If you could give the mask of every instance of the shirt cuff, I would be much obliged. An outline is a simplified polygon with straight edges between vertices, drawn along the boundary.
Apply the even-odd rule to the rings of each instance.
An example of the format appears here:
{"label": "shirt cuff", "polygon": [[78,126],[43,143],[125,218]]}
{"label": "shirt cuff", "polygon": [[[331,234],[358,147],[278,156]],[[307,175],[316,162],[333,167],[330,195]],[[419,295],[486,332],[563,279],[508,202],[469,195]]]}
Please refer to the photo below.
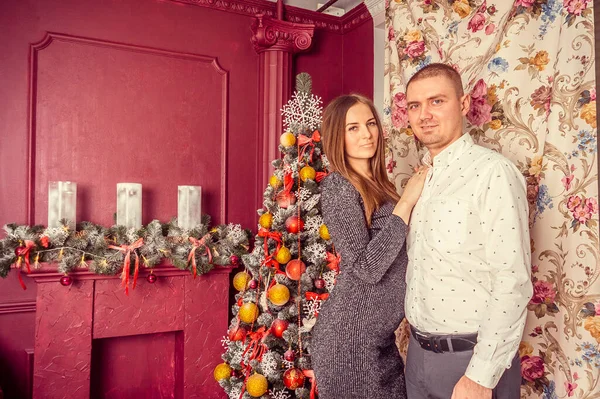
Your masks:
{"label": "shirt cuff", "polygon": [[502,362],[496,361],[483,360],[473,355],[465,373],[466,376],[473,381],[487,388],[491,389],[495,388],[506,369],[505,365]]}

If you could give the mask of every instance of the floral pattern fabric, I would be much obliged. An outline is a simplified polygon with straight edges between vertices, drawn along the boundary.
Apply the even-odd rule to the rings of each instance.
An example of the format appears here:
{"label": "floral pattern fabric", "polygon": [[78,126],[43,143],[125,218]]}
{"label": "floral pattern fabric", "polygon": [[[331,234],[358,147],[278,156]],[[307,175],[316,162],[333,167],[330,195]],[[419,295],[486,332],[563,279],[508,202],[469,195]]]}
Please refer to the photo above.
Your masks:
{"label": "floral pattern fabric", "polygon": [[[523,398],[600,398],[600,285],[598,217],[597,135],[593,5],[592,0],[391,0],[386,5],[386,53],[384,103],[384,127],[388,150],[388,171],[398,187],[404,185],[425,151],[412,134],[406,112],[405,84],[412,74],[431,62],[443,62],[451,65],[461,73],[465,91],[470,94],[472,107],[467,116],[467,131],[477,143],[500,152],[515,163],[527,180],[531,231],[533,296],[528,306],[528,321],[520,348]],[[399,347],[405,350],[406,342],[400,339]]]}

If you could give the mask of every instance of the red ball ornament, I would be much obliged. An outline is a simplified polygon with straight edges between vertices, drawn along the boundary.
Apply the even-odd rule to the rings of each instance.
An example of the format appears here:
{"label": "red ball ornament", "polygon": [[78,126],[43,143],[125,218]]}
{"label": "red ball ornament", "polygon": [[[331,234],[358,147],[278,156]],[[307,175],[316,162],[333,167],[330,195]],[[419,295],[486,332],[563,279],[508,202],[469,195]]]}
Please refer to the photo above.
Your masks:
{"label": "red ball ornament", "polygon": [[228,338],[232,341],[239,341],[243,340],[246,336],[247,332],[246,328],[239,326],[240,327],[230,329],[228,333]]}
{"label": "red ball ornament", "polygon": [[20,246],[16,248],[15,249],[15,254],[17,257],[22,255],[26,248],[25,246]]}
{"label": "red ball ornament", "polygon": [[286,361],[293,362],[295,359],[295,353],[291,348],[284,353],[284,358]]}
{"label": "red ball ornament", "polygon": [[152,284],[156,282],[157,278],[157,276],[155,274],[151,273],[152,274],[148,274],[146,278],[148,282]]}
{"label": "red ball ornament", "polygon": [[322,289],[324,288],[326,284],[324,279],[320,278],[314,280],[314,284],[317,289]]}
{"label": "red ball ornament", "polygon": [[279,207],[286,209],[291,205],[296,203],[296,196],[293,194],[284,191],[276,195],[276,200]]}
{"label": "red ball ornament", "polygon": [[306,265],[302,261],[298,259],[293,259],[295,260],[290,260],[287,264],[285,269],[287,277],[295,281],[299,281],[302,275],[306,270]]}
{"label": "red ball ornament", "polygon": [[279,319],[275,319],[272,323],[271,328],[271,334],[278,338],[282,338],[284,333],[287,329],[289,325],[289,322],[285,320]]}
{"label": "red ball ornament", "polygon": [[239,298],[237,302],[237,305],[241,307],[243,304],[243,298]]}
{"label": "red ball ornament", "polygon": [[296,368],[290,368],[284,372],[283,377],[283,381],[285,386],[289,389],[294,390],[303,386],[304,384],[305,377],[303,373],[300,369]]}
{"label": "red ball ornament", "polygon": [[63,286],[67,286],[71,285],[73,281],[71,277],[67,275],[60,277],[60,284]]}
{"label": "red ball ornament", "polygon": [[230,261],[231,265],[236,266],[240,265],[239,264],[240,259],[239,258],[237,255],[231,255],[230,257]]}
{"label": "red ball ornament", "polygon": [[256,289],[258,286],[258,282],[254,279],[249,282],[249,288],[252,289]]}
{"label": "red ball ornament", "polygon": [[285,223],[286,229],[289,233],[297,234],[304,229],[304,223],[301,218],[295,215],[288,217]]}

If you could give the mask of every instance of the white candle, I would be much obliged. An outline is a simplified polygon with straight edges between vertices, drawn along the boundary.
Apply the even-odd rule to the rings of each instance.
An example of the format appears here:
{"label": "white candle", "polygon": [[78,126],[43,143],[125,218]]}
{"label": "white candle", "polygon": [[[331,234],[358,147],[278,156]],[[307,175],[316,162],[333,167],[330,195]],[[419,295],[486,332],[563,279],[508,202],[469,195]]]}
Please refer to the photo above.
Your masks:
{"label": "white candle", "polygon": [[66,181],[50,181],[48,185],[48,227],[61,227],[60,221],[66,219],[70,228],[74,230],[76,225],[76,212],[77,190],[77,183]]}
{"label": "white candle", "polygon": [[128,228],[140,228],[142,224],[142,185],[138,183],[117,183],[117,225],[122,225]]}
{"label": "white candle", "polygon": [[192,229],[201,224],[201,186],[178,186],[178,226],[183,229],[188,230]]}

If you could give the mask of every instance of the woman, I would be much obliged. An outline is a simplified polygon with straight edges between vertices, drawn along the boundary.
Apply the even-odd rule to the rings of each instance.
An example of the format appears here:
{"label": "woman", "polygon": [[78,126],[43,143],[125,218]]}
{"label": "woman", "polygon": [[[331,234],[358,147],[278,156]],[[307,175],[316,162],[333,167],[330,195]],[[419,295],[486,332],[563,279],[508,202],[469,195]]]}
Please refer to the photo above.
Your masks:
{"label": "woman", "polygon": [[337,97],[325,108],[321,132],[324,140],[324,151],[329,160],[332,173],[321,182],[322,195],[321,199],[322,213],[336,249],[341,255],[340,274],[332,294],[321,310],[313,331],[311,355],[320,399],[381,399],[406,398],[402,360],[395,345],[394,334],[404,315],[405,277],[407,258],[405,240],[410,214],[421,193],[426,173],[422,169],[410,179],[401,199],[386,174],[381,123],[371,101],[357,94]]}

